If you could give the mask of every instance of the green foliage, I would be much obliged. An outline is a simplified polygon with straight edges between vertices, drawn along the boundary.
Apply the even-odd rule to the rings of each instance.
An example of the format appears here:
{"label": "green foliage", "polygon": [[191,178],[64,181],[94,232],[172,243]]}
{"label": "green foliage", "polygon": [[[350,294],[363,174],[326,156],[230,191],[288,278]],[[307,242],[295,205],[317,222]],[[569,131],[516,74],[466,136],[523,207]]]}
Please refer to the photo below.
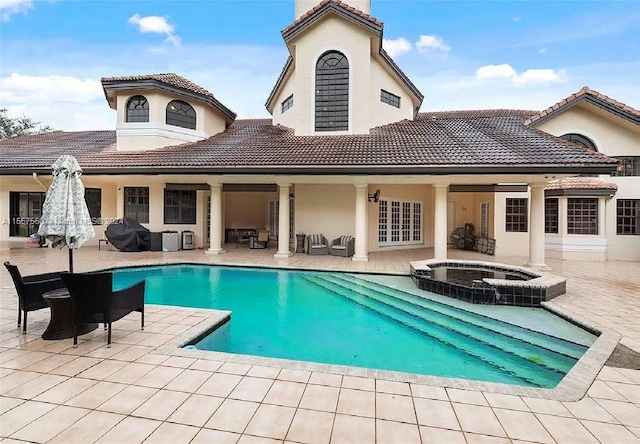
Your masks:
{"label": "green foliage", "polygon": [[53,130],[48,125],[44,126],[27,116],[24,116],[15,118],[11,118],[7,115],[8,111],[5,107],[0,110],[0,139],[5,139]]}

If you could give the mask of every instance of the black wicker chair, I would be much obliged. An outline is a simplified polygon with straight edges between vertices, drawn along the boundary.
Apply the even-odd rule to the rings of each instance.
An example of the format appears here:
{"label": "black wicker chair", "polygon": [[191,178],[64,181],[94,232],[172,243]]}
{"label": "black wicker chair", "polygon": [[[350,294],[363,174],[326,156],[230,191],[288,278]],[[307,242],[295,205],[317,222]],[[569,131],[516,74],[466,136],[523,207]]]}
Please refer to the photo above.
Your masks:
{"label": "black wicker chair", "polygon": [[113,272],[79,273],[61,272],[61,277],[67,288],[73,302],[75,323],[74,328],[74,348],[78,343],[77,335],[79,325],[87,323],[104,323],[108,329],[107,340],[107,346],[110,347],[112,322],[119,320],[133,311],[141,312],[141,330],[144,330],[144,303],[145,281],[139,282],[121,290],[113,291]]}
{"label": "black wicker chair", "polygon": [[64,288],[64,284],[62,281],[58,272],[26,276],[22,276],[16,266],[7,261],[3,263],[11,275],[18,297],[18,319],[17,324],[19,328],[21,324],[21,313],[23,318],[22,320],[23,334],[26,334],[27,324],[27,313],[33,311],[49,307],[43,298],[43,294],[49,291]]}

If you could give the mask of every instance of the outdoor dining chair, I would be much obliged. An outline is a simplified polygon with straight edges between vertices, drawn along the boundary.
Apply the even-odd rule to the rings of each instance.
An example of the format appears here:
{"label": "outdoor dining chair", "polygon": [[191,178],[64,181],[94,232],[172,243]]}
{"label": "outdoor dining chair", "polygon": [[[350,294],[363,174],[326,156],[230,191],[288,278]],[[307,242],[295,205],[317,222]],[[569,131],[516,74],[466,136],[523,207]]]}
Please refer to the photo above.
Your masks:
{"label": "outdoor dining chair", "polygon": [[49,273],[26,276],[22,276],[16,265],[12,265],[7,261],[3,263],[11,275],[18,297],[18,319],[17,324],[20,328],[22,315],[22,320],[23,334],[26,334],[27,326],[27,313],[33,311],[49,307],[43,298],[43,294],[52,290],[64,288],[64,284],[58,272]]}
{"label": "outdoor dining chair", "polygon": [[61,272],[61,277],[68,290],[73,302],[75,323],[74,330],[74,347],[77,347],[79,325],[89,323],[104,323],[108,330],[107,337],[107,346],[110,347],[111,340],[112,323],[135,311],[141,312],[141,330],[144,330],[144,302],[145,284],[144,280],[121,290],[113,291],[113,272],[73,273]]}

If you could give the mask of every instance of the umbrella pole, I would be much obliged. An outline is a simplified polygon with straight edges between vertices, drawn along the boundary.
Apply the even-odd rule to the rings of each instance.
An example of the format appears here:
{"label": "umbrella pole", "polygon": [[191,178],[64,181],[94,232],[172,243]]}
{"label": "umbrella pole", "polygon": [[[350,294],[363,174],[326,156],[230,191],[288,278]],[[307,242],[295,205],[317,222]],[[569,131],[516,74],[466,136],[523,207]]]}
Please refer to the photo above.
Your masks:
{"label": "umbrella pole", "polygon": [[72,273],[73,273],[73,252],[72,248],[68,248],[69,252],[69,272]]}

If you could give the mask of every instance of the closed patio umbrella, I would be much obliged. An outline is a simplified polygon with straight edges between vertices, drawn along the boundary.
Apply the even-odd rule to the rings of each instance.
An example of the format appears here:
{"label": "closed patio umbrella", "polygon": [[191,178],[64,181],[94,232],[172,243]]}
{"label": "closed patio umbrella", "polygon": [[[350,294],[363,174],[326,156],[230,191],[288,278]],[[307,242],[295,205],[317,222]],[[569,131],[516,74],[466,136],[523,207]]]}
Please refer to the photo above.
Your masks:
{"label": "closed patio umbrella", "polygon": [[45,237],[52,242],[52,246],[58,248],[69,247],[69,271],[73,273],[73,250],[78,248],[89,239],[96,236],[85,200],[84,187],[80,178],[82,171],[76,159],[70,155],[63,155],[52,165],[53,171],[53,180],[49,188],[43,207],[38,234]]}

